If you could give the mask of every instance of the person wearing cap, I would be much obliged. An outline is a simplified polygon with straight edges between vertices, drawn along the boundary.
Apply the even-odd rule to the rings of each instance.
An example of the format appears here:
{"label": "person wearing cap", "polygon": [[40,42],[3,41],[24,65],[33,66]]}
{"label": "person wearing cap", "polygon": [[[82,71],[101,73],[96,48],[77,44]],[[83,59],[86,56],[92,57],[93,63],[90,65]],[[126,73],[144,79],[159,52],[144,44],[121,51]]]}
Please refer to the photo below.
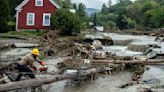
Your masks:
{"label": "person wearing cap", "polygon": [[43,66],[45,66],[45,62],[41,61],[38,57],[39,53],[39,50],[38,49],[34,49],[30,52],[32,53],[25,56],[25,57],[16,64],[16,69],[19,70],[19,74],[15,81],[19,81],[23,75],[24,72],[26,76],[27,74],[30,78],[34,79],[35,77],[34,72],[33,74],[32,69],[34,70],[38,70],[37,69],[36,65],[35,67],[33,63],[36,62],[42,65]]}

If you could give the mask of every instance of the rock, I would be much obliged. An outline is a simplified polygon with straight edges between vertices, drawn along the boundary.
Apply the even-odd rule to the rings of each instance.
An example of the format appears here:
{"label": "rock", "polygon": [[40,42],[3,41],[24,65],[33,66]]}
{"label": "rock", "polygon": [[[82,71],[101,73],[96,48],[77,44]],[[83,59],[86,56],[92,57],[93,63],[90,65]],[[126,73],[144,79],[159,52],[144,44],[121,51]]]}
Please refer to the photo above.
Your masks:
{"label": "rock", "polygon": [[146,41],[148,42],[145,41],[141,42],[143,41],[139,42],[133,42],[128,45],[128,50],[139,52],[142,52],[147,49],[150,45],[153,46],[158,45],[158,42],[153,42],[149,41],[151,42]]}
{"label": "rock", "polygon": [[92,43],[93,46],[97,49],[102,49],[102,43],[98,40],[94,40]]}
{"label": "rock", "polygon": [[85,38],[84,42],[91,43],[95,40],[99,40],[102,44],[103,45],[113,45],[113,41],[111,37],[109,36],[95,35],[86,35]]}
{"label": "rock", "polygon": [[93,53],[93,58],[96,59],[103,59],[107,57],[106,54],[106,52],[104,51],[96,51],[94,52]]}

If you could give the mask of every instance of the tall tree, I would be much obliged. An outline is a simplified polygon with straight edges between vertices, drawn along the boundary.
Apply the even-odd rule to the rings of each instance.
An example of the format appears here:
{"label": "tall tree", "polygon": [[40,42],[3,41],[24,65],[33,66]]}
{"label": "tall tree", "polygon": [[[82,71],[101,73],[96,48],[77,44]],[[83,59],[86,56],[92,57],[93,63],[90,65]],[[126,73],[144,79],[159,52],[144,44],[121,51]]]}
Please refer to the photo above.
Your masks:
{"label": "tall tree", "polygon": [[81,3],[78,5],[77,14],[81,19],[82,20],[84,21],[86,18],[86,14],[85,10],[86,8],[84,4]]}
{"label": "tall tree", "polygon": [[15,8],[24,0],[8,0],[9,2],[9,6],[10,16],[13,17],[14,17],[14,16],[16,13]]}
{"label": "tall tree", "polygon": [[53,29],[58,29],[61,34],[64,35],[71,35],[75,33],[80,33],[81,27],[81,22],[79,18],[76,14],[70,12],[66,9],[61,9],[56,12],[55,13],[51,18],[51,25]]}
{"label": "tall tree", "polygon": [[63,0],[63,8],[69,9],[70,7],[71,9],[71,1],[69,0]]}
{"label": "tall tree", "polygon": [[108,13],[108,9],[106,5],[105,6],[105,2],[102,7],[101,13],[105,13],[104,14]]}
{"label": "tall tree", "polygon": [[133,19],[137,22],[138,25],[141,24],[142,16],[143,15],[141,11],[142,7],[142,5],[141,4],[137,2],[137,3],[132,4],[126,7],[126,8],[128,12],[126,14],[127,16]]}
{"label": "tall tree", "polygon": [[116,24],[120,30],[128,29],[127,28],[128,24],[127,20],[126,20],[124,15],[121,14],[120,13],[116,22]]}
{"label": "tall tree", "polygon": [[56,0],[56,1],[62,8],[69,9],[71,6],[71,0]]}
{"label": "tall tree", "polygon": [[111,7],[112,5],[112,0],[109,0],[108,2],[108,6]]}
{"label": "tall tree", "polygon": [[148,10],[155,9],[161,6],[156,2],[152,0],[148,0],[146,1],[145,1],[143,5],[142,10],[143,13],[147,11]]}
{"label": "tall tree", "polygon": [[77,10],[77,6],[76,3],[74,3],[72,4],[73,8],[73,9]]}
{"label": "tall tree", "polygon": [[8,0],[0,0],[0,5],[1,3],[0,8],[0,12],[1,10],[0,15],[0,20],[1,18],[0,23],[0,32],[4,32],[8,31],[8,27],[9,13],[9,6],[8,8],[9,4],[8,6]]}
{"label": "tall tree", "polygon": [[94,27],[97,26],[97,13],[95,13],[93,19],[93,25]]}

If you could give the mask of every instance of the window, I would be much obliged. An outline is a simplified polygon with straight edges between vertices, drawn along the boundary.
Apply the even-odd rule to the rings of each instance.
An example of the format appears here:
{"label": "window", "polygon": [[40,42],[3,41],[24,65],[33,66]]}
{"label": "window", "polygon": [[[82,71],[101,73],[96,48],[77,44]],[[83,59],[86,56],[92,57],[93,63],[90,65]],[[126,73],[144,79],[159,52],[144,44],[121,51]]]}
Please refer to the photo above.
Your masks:
{"label": "window", "polygon": [[27,13],[27,25],[29,26],[33,26],[35,22],[35,13]]}
{"label": "window", "polygon": [[50,20],[51,14],[49,13],[44,13],[43,16],[43,26],[50,26]]}
{"label": "window", "polygon": [[43,0],[35,0],[35,6],[43,6]]}

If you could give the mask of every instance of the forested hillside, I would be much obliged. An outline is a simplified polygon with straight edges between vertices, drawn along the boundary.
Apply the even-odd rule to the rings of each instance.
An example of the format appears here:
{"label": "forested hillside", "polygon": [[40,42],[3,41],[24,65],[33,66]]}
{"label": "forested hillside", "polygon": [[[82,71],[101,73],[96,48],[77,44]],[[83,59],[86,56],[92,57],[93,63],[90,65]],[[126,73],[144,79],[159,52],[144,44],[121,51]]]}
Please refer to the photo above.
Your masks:
{"label": "forested hillside", "polygon": [[[118,2],[117,3],[113,5],[111,0],[108,1],[108,4],[104,4],[102,7],[102,8],[101,12],[96,13],[91,16],[87,16],[86,12],[85,11],[86,7],[85,5],[81,3],[79,4],[75,4],[71,3],[71,0],[55,0],[62,8],[67,9],[75,9],[76,13],[75,14],[80,18],[81,24],[81,30],[86,30],[84,29],[90,28],[89,23],[90,22],[92,21],[95,27],[96,26],[103,26],[108,30],[114,30],[121,29],[119,30],[133,29],[137,29],[150,30],[156,28],[163,28],[164,26],[164,0],[137,0],[134,2],[133,2],[130,0],[115,0]],[[11,31],[15,30],[15,13],[16,15],[15,7],[19,5],[22,1],[23,0],[0,0],[0,20],[1,18],[0,25],[0,32],[4,32]]]}
{"label": "forested hillside", "polygon": [[113,5],[112,6],[111,0],[109,0],[108,5],[104,4],[102,8],[101,13],[94,15],[92,17],[93,20],[96,15],[97,23],[95,24],[100,25],[101,25],[108,29],[114,29],[118,28],[121,30],[127,29],[140,28],[145,29],[160,28],[164,27],[164,0],[137,0],[134,2],[133,2],[130,0],[117,0],[117,4]]}

